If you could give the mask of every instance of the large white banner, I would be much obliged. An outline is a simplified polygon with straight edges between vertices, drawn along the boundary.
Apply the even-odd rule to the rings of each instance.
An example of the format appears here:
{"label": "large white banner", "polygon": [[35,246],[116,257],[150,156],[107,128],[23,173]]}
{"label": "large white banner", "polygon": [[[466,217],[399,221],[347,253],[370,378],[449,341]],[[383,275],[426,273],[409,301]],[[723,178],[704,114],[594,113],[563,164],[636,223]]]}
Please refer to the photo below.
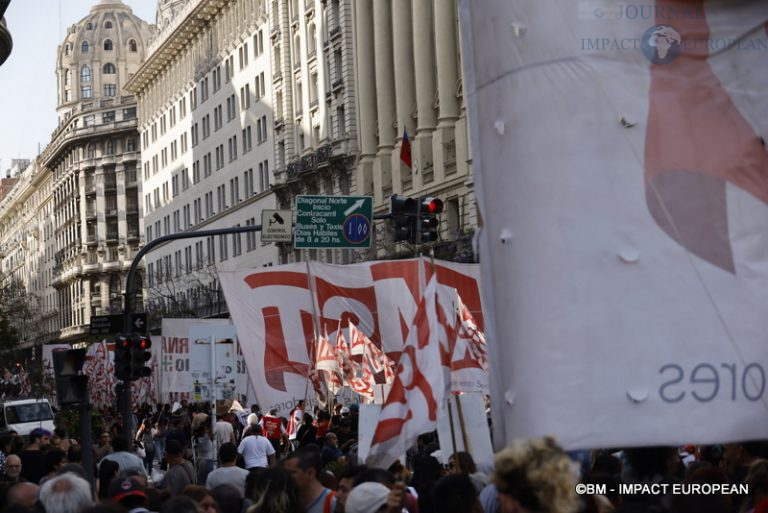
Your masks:
{"label": "large white banner", "polygon": [[[434,270],[428,260],[407,260],[370,262],[343,266],[318,263],[300,263],[265,269],[219,272],[220,280],[250,373],[251,380],[263,410],[275,407],[282,416],[290,411],[299,399],[312,399],[313,391],[307,380],[309,361],[315,330],[328,334],[329,340],[335,340],[340,321],[342,327],[347,327],[350,320],[394,361],[398,360],[421,294],[420,283],[426,283],[434,272],[442,285],[455,288],[482,329],[483,323],[479,286],[479,267],[475,264],[457,264],[436,260]],[[457,385],[462,384],[475,390],[478,386],[476,361],[467,358],[466,345],[458,345],[452,360]]]}
{"label": "large white banner", "polygon": [[768,156],[765,139],[768,134],[768,35],[767,1],[589,2],[554,0],[461,0],[460,18],[476,186],[483,223],[481,249],[490,356],[495,442],[500,446],[514,436],[556,435],[567,448],[721,442],[768,437],[766,378],[768,362]]}

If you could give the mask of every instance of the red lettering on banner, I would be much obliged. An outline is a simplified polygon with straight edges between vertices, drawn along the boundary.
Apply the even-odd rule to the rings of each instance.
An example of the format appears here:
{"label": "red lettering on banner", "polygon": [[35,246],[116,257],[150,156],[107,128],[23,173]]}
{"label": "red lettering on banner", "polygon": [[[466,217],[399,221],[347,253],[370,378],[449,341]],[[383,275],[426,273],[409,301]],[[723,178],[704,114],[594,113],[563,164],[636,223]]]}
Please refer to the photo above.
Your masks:
{"label": "red lettering on banner", "polygon": [[176,353],[189,353],[189,342],[187,337],[162,337],[162,343],[163,351],[165,354]]}
{"label": "red lettering on banner", "polygon": [[287,286],[308,289],[308,282],[306,273],[291,272],[285,271],[279,271],[277,272],[271,272],[255,273],[245,278],[245,282],[253,289],[266,286]]}
{"label": "red lettering on banner", "polygon": [[371,265],[370,270],[374,282],[390,279],[400,279],[404,281],[416,303],[420,299],[418,279],[418,260],[411,261],[402,261],[384,262]]}
{"label": "red lettering on banner", "polygon": [[264,356],[265,379],[272,388],[282,391],[287,391],[284,374],[291,373],[306,377],[308,373],[308,365],[303,363],[293,361],[289,359],[278,307],[267,307],[262,309],[262,313],[264,320],[266,346]]}
{"label": "red lettering on banner", "polygon": [[[381,340],[379,328],[377,305],[375,291],[372,286],[359,288],[343,287],[334,284],[320,278],[316,278],[316,289],[318,304],[321,312],[324,312],[326,303],[333,298],[340,297],[356,301],[365,307],[370,314],[373,321],[373,331],[369,337],[374,343],[381,347]],[[351,321],[356,325],[360,324],[359,312],[350,311],[341,313],[340,317],[343,321],[346,315],[347,322]],[[331,331],[338,326],[339,319],[326,319],[323,315],[324,326],[321,326],[321,330],[326,330]]]}

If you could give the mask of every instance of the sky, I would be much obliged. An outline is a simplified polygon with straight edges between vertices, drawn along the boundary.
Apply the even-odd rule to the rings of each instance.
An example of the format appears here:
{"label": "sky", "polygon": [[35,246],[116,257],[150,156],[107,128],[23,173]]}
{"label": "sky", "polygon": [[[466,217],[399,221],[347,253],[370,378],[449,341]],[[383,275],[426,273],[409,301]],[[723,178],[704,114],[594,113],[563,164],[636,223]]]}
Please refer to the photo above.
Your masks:
{"label": "sky", "polygon": [[[58,46],[63,39],[67,28],[87,16],[90,10],[100,0],[12,0],[5,14],[7,25],[13,39],[13,49],[9,58],[0,68],[0,175],[4,178],[13,158],[35,158],[50,140],[51,134],[58,123],[56,112],[56,79],[55,70]],[[137,16],[151,23],[155,22],[157,0],[123,0]]]}

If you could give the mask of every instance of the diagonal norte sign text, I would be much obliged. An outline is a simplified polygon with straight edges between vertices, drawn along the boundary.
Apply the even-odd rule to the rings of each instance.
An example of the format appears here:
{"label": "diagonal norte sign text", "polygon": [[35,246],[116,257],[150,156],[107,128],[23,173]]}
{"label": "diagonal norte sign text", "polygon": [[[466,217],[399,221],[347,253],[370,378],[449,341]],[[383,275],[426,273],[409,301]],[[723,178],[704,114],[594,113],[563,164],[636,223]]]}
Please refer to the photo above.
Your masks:
{"label": "diagonal norte sign text", "polygon": [[302,195],[296,197],[296,223],[294,233],[294,245],[295,249],[352,248],[370,248],[373,211],[372,197],[366,196],[314,196]]}

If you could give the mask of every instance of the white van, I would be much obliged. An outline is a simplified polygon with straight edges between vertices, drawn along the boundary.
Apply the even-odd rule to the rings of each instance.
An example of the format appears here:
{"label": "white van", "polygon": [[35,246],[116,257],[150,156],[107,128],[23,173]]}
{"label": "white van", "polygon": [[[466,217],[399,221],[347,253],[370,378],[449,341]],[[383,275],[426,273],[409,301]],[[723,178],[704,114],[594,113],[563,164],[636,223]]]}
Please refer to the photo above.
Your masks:
{"label": "white van", "polygon": [[0,432],[16,431],[21,436],[27,436],[36,428],[43,428],[53,433],[54,427],[54,418],[52,409],[47,399],[20,399],[12,399],[0,400]]}

